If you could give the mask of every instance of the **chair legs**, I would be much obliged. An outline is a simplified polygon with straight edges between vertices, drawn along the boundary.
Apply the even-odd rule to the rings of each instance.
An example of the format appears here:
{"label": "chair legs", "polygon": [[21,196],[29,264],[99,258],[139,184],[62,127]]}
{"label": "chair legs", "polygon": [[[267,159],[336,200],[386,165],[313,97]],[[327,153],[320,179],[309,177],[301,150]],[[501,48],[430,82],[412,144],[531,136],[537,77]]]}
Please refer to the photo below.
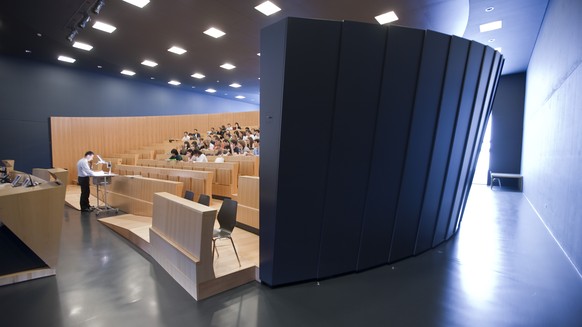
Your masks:
{"label": "chair legs", "polygon": [[493,187],[496,180],[498,184],[501,189],[501,180],[498,178],[492,178],[491,183],[491,190]]}
{"label": "chair legs", "polygon": [[[240,268],[242,266],[240,260],[239,256],[232,238],[230,237],[228,237],[230,240],[232,244],[235,254],[237,258],[238,263]],[[216,253],[217,257],[219,257],[219,255],[218,251],[216,247],[216,239],[213,239],[213,253]]]}

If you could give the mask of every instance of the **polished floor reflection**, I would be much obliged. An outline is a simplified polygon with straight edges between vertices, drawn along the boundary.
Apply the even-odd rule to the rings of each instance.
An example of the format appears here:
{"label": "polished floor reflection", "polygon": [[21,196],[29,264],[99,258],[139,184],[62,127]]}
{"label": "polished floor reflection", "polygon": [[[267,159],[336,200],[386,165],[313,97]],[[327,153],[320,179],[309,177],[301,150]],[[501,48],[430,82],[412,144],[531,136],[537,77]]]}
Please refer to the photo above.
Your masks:
{"label": "polished floor reflection", "polygon": [[272,289],[257,283],[252,283],[197,303],[151,259],[97,221],[94,214],[86,214],[67,208],[64,219],[60,260],[56,276],[8,286],[0,287],[0,326],[323,326],[467,326],[582,326],[582,280],[530,207],[522,193],[490,190],[483,186],[474,186],[460,232],[453,240],[419,256],[380,268],[327,280]]}

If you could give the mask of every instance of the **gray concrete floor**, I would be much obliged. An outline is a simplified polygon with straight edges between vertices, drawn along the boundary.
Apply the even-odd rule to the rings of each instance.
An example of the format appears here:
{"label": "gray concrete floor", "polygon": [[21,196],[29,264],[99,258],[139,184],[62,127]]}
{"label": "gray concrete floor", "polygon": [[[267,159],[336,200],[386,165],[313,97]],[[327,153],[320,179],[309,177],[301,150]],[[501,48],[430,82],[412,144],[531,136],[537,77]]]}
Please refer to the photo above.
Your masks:
{"label": "gray concrete floor", "polygon": [[197,303],[150,258],[98,222],[94,214],[84,214],[66,207],[64,218],[60,259],[56,276],[7,286],[0,287],[0,326],[291,326],[515,326],[582,326],[582,280],[535,214],[522,193],[489,190],[483,186],[474,186],[459,234],[449,242],[419,256],[367,271],[326,280],[271,289],[257,283],[249,284]]}

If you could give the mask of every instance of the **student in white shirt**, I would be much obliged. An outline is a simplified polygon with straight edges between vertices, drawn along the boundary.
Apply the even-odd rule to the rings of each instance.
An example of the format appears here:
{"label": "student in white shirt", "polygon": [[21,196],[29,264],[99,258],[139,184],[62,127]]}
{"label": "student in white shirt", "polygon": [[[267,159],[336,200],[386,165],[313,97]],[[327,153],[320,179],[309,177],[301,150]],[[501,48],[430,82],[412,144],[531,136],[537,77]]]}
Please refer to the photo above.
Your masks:
{"label": "student in white shirt", "polygon": [[193,156],[194,156],[192,161],[197,162],[208,162],[208,161],[205,155],[199,150],[193,150]]}
{"label": "student in white shirt", "polygon": [[87,151],[84,157],[80,159],[77,163],[78,183],[80,185],[81,189],[80,204],[82,212],[89,212],[93,209],[90,205],[89,201],[90,191],[90,177],[95,175],[94,171],[92,171],[88,163],[93,160],[94,154],[92,151]]}

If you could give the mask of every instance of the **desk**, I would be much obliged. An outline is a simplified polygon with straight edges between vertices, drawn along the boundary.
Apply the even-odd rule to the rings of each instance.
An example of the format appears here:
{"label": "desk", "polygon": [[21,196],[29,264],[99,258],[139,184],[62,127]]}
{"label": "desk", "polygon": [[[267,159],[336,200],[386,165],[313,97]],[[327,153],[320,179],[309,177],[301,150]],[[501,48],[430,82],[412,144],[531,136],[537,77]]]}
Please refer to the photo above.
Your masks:
{"label": "desk", "polygon": [[519,174],[504,173],[490,172],[491,180],[491,188],[493,187],[494,183],[495,180],[499,183],[499,187],[501,187],[501,179],[517,179],[518,181],[518,187],[519,191],[523,191],[523,176]]}
{"label": "desk", "polygon": [[[97,207],[95,208],[95,212],[97,216],[102,212],[108,212],[113,211],[117,214],[119,210],[110,206],[107,200],[107,185],[111,184],[111,178],[118,175],[116,174],[101,172],[95,172],[95,175],[92,177],[93,183],[96,187]],[[100,196],[100,186],[104,187],[103,188],[102,193],[103,205],[101,206],[99,202]]]}

